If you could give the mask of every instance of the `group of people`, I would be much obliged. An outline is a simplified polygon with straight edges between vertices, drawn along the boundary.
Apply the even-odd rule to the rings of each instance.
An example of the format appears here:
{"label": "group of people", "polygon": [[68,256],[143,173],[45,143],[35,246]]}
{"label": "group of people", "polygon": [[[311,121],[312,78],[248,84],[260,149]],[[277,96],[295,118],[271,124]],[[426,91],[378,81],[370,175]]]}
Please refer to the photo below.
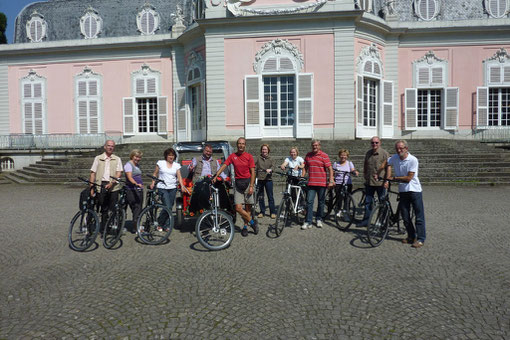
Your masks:
{"label": "group of people", "polygon": [[[385,196],[389,180],[399,181],[400,202],[401,212],[408,235],[402,242],[418,248],[423,246],[426,238],[422,190],[418,175],[419,162],[416,157],[410,154],[406,140],[400,140],[395,143],[396,154],[390,157],[389,153],[381,147],[381,139],[375,135],[370,141],[371,147],[365,156],[363,170],[366,192],[365,217],[357,226],[367,225],[375,195],[380,199]],[[276,209],[274,200],[272,175],[275,164],[270,155],[270,145],[262,144],[259,155],[255,157],[246,151],[246,138],[239,137],[236,144],[237,151],[229,155],[223,164],[212,158],[212,146],[208,144],[204,145],[202,156],[192,160],[188,167],[194,182],[205,176],[211,176],[214,184],[219,176],[225,178],[224,170],[232,164],[234,170],[234,206],[244,222],[241,232],[242,236],[247,236],[249,227],[258,235],[259,227],[253,217],[256,212],[260,218],[266,214],[265,196],[267,196],[270,218],[276,219]],[[298,147],[292,147],[289,155],[279,167],[283,170],[288,169],[293,176],[300,177],[308,176],[306,203],[306,217],[301,229],[305,230],[312,228],[314,203],[316,195],[318,202],[315,217],[316,227],[320,229],[323,225],[325,199],[327,190],[341,190],[344,185],[352,192],[352,180],[351,175],[358,176],[359,172],[349,158],[349,149],[339,149],[338,160],[332,163],[328,155],[321,150],[321,142],[314,139],[311,143],[311,151],[307,153],[304,159],[300,157]],[[124,170],[127,187],[127,201],[133,213],[133,220],[136,221],[141,210],[143,199],[142,191],[143,185],[139,163],[142,157],[142,151],[134,149],[130,154],[130,159],[123,167],[120,158],[114,154],[115,142],[109,139],[104,146],[105,152],[95,158],[91,168],[90,181],[102,185],[99,195],[99,203],[101,208],[102,220],[106,220],[108,212],[114,207],[120,186],[111,176],[119,178]],[[150,188],[157,187],[164,203],[172,211],[179,184],[182,191],[190,194],[183,182],[180,170],[181,165],[175,161],[177,156],[174,149],[170,148],[164,151],[164,159],[157,162],[153,176],[159,178],[161,182],[152,181]],[[259,203],[259,212],[251,211],[256,199]],[[415,213],[416,219],[414,224],[410,217],[411,206]],[[258,197],[254,198],[256,178]]]}

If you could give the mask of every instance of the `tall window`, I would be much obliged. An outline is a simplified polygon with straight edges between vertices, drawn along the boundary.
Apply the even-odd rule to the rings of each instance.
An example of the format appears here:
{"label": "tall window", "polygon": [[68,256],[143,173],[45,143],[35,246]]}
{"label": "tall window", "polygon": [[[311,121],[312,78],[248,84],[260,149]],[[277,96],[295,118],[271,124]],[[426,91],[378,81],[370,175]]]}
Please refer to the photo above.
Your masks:
{"label": "tall window", "polygon": [[153,133],[158,131],[158,123],[157,119],[158,115],[157,104],[157,98],[136,98],[137,108],[138,130],[139,133]]}
{"label": "tall window", "polygon": [[198,130],[203,128],[203,119],[204,119],[202,110],[203,106],[202,99],[202,87],[199,83],[194,85],[189,88],[190,92],[191,110],[191,126],[193,130]]}
{"label": "tall window", "polygon": [[363,126],[376,127],[376,122],[378,103],[378,93],[379,81],[364,78],[363,91]]}
{"label": "tall window", "polygon": [[22,102],[23,132],[27,134],[41,134],[45,133],[45,79],[37,75],[35,71],[30,70],[29,75],[21,80],[22,94]]}
{"label": "tall window", "polygon": [[489,88],[489,105],[488,126],[510,126],[510,88]]}
{"label": "tall window", "polygon": [[435,90],[418,90],[418,112],[417,121],[418,127],[440,127],[441,123],[442,91],[437,89]]}
{"label": "tall window", "polygon": [[91,69],[86,67],[83,72],[76,76],[76,105],[77,127],[77,132],[81,134],[95,134],[101,132],[101,77],[97,74],[93,73]]}
{"label": "tall window", "polygon": [[263,77],[264,85],[264,126],[293,126],[295,119],[295,76],[276,76],[274,77]]}

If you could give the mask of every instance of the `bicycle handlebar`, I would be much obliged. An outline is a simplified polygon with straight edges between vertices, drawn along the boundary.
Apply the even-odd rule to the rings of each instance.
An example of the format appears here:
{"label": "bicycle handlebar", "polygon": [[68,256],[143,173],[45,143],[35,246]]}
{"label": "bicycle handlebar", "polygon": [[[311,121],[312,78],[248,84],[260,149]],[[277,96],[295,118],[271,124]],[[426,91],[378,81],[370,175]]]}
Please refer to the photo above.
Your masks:
{"label": "bicycle handlebar", "polygon": [[273,172],[279,175],[284,176],[290,177],[301,180],[307,180],[307,178],[305,177],[299,176],[295,176],[289,173],[277,172]]}
{"label": "bicycle handlebar", "polygon": [[92,185],[100,187],[105,188],[105,186],[101,184],[97,184],[89,181],[89,180],[79,176],[77,178],[82,181],[89,184],[93,184]]}

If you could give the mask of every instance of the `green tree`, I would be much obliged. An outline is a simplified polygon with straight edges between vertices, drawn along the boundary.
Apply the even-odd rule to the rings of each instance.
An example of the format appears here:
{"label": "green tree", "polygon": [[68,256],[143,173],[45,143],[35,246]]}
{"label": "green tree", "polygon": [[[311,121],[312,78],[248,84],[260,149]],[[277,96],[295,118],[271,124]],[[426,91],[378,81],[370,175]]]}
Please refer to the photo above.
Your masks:
{"label": "green tree", "polygon": [[6,29],[7,25],[7,18],[5,14],[1,12],[0,13],[0,44],[7,44],[7,38],[5,34]]}

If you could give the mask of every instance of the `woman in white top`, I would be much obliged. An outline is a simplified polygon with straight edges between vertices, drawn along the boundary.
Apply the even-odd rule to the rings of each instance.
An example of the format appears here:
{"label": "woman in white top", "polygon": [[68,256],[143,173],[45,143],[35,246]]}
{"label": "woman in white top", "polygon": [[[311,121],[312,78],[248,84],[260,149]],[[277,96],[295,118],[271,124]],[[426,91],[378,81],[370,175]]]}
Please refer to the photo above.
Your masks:
{"label": "woman in white top", "polygon": [[285,170],[287,166],[291,171],[292,169],[291,174],[294,176],[301,176],[304,166],[304,160],[302,157],[298,156],[298,148],[293,146],[290,150],[290,157],[287,157],[284,162],[280,166],[282,170]]}
{"label": "woman in white top", "polygon": [[[180,172],[181,165],[175,161],[176,157],[176,151],[172,148],[164,150],[164,160],[158,160],[153,176],[158,178],[165,183],[158,183],[157,188],[164,204],[172,211],[176,196],[177,190],[177,185],[181,184],[181,191],[189,193],[187,189],[183,184],[182,178]],[[155,185],[154,179],[149,187],[153,189]]]}

